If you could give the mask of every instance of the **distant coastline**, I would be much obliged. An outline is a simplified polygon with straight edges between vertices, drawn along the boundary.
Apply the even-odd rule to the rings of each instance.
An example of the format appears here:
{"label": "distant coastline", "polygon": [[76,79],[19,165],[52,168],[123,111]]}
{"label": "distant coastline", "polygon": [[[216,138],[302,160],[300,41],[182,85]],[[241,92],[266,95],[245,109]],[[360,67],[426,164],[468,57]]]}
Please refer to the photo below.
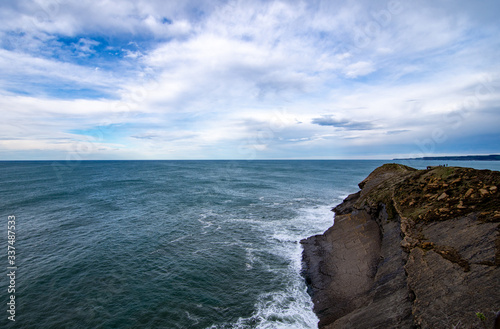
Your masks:
{"label": "distant coastline", "polygon": [[439,156],[431,157],[409,158],[398,158],[392,160],[433,160],[466,161],[500,161],[500,155],[468,155],[466,156]]}

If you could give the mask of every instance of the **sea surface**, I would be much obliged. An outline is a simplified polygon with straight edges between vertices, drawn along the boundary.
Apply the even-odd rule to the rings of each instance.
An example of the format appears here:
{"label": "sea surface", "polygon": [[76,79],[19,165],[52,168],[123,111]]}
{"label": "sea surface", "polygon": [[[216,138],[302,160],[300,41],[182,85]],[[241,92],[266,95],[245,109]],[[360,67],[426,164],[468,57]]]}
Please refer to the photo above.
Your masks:
{"label": "sea surface", "polygon": [[[18,162],[0,162],[0,241],[2,274],[0,283],[0,327],[7,328],[234,328],[317,328],[317,318],[312,310],[312,303],[301,275],[301,239],[324,231],[333,224],[333,214],[330,210],[349,194],[358,191],[357,184],[378,166],[389,161],[144,161]],[[15,280],[16,322],[8,321],[7,304],[9,300],[7,269],[7,216],[15,216],[16,276]],[[500,162],[451,162],[447,164],[500,170]],[[419,168],[443,162],[398,161]]]}

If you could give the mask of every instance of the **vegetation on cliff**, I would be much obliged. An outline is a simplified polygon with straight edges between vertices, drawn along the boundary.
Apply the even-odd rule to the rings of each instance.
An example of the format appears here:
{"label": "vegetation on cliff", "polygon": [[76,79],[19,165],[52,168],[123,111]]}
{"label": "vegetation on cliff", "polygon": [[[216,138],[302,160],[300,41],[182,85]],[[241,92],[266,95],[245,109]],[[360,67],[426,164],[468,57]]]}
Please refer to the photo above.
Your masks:
{"label": "vegetation on cliff", "polygon": [[395,187],[394,200],[403,216],[409,218],[415,222],[426,221],[444,220],[465,215],[472,212],[477,213],[480,220],[493,221],[500,219],[500,194],[497,186],[500,181],[500,172],[485,170],[476,170],[469,168],[445,167],[437,167],[431,170],[420,171],[407,179],[404,183]]}

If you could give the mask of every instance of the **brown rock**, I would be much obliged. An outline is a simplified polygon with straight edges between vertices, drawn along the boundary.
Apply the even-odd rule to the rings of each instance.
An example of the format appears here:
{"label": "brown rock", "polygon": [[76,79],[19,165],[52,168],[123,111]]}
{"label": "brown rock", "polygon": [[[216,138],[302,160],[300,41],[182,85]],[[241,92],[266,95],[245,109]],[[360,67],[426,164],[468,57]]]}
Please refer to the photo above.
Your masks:
{"label": "brown rock", "polygon": [[[350,214],[337,216],[334,225],[322,235],[312,237],[302,242],[304,246],[304,260],[308,263],[308,267],[311,271],[308,279],[313,283],[315,311],[321,313],[320,326],[330,323],[354,310],[365,303],[367,294],[374,283],[374,271],[379,261],[381,249],[378,226],[365,211],[355,211]],[[330,280],[331,275],[336,279]]]}
{"label": "brown rock", "polygon": [[[443,246],[434,251],[423,252],[417,248],[411,250],[405,267],[408,273],[408,280],[409,286],[417,297],[413,305],[413,312],[417,323],[423,328],[451,328],[460,322],[460,328],[476,328],[474,316],[478,309],[485,313],[496,308],[500,300],[500,291],[496,288],[500,287],[500,268],[493,265],[495,261],[495,246],[497,223],[478,224],[474,218],[465,217],[454,221],[452,226],[445,221],[433,223],[423,229],[422,234],[431,241],[438,241]],[[491,266],[477,264],[493,264]],[[491,291],[491,287],[495,287],[495,291]]]}
{"label": "brown rock", "polygon": [[[399,165],[385,165],[372,172],[360,185],[361,191],[348,197],[342,204],[334,208],[336,215],[335,224],[323,234],[303,240],[304,275],[312,293],[314,309],[320,320],[319,325],[320,329],[423,328],[475,328],[481,326],[492,328],[495,312],[500,309],[500,245],[498,241],[500,196],[490,187],[500,185],[500,173],[462,168],[446,167],[456,177],[450,195],[454,195],[480,180],[488,186],[484,189],[489,197],[474,199],[474,190],[470,187],[465,194],[466,202],[443,193],[437,197],[441,203],[431,197],[423,191],[431,181],[438,181],[436,175],[440,175],[439,168],[428,171],[415,171]],[[487,321],[480,325],[475,314],[479,311],[486,315]],[[458,210],[467,216],[454,215],[452,210]]]}
{"label": "brown rock", "polygon": [[431,242],[424,242],[421,244],[421,248],[425,250],[429,250],[433,248],[434,246],[435,245]]}
{"label": "brown rock", "polygon": [[483,198],[484,196],[489,194],[489,193],[486,189],[482,188],[480,190],[479,188],[479,193],[480,193]]}
{"label": "brown rock", "polygon": [[444,192],[436,199],[439,201],[443,200],[449,197],[448,196],[445,192]]}

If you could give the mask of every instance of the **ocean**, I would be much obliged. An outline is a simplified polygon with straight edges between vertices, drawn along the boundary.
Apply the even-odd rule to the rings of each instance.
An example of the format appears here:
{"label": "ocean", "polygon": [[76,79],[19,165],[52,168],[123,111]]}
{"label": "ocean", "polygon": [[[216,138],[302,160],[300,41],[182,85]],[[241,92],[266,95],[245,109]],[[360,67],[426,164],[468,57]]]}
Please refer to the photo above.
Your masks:
{"label": "ocean", "polygon": [[[301,239],[324,231],[333,224],[333,214],[330,210],[349,194],[358,191],[357,184],[373,170],[387,161],[101,161],[59,162],[45,161],[23,162],[18,161],[0,162],[0,248],[4,274],[0,280],[1,312],[0,327],[5,328],[170,328],[218,329],[233,328],[317,328],[317,320],[301,272]],[[500,170],[500,162],[453,162],[447,164]],[[435,163],[428,161],[398,162],[421,168]],[[8,319],[9,302],[14,295],[15,322]],[[8,264],[8,245],[15,247],[15,263]],[[8,216],[15,216],[15,231],[8,234]],[[15,272],[14,287],[8,273]]]}

